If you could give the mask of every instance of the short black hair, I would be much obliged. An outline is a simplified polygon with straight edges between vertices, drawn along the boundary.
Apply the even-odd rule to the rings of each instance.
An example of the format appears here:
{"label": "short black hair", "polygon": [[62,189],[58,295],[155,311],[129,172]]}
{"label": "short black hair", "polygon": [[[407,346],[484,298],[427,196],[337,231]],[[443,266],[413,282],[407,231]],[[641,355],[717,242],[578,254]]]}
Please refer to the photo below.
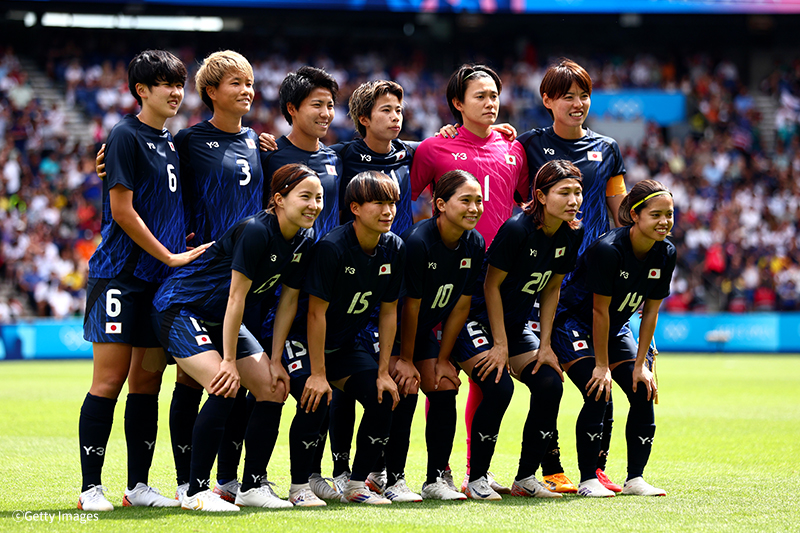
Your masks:
{"label": "short black hair", "polygon": [[299,108],[302,103],[310,94],[314,89],[319,88],[330,90],[334,103],[336,102],[339,86],[335,79],[328,73],[321,69],[309,66],[303,66],[293,73],[289,73],[282,82],[279,89],[280,108],[283,115],[289,124],[292,125],[292,118],[288,111],[288,104],[292,103],[295,108]]}
{"label": "short black hair", "polygon": [[128,68],[128,88],[141,107],[142,101],[136,90],[136,85],[140,83],[148,87],[152,87],[163,81],[171,85],[177,83],[185,84],[187,76],[187,70],[182,61],[170,52],[162,50],[145,50],[136,55],[131,61]]}
{"label": "short black hair", "polygon": [[446,92],[447,102],[452,114],[458,123],[463,124],[463,118],[461,113],[455,106],[453,102],[454,98],[463,104],[464,101],[468,83],[472,80],[483,78],[490,78],[495,82],[497,89],[499,95],[502,91],[502,83],[496,72],[487,66],[478,64],[464,64],[452,74],[448,82]]}

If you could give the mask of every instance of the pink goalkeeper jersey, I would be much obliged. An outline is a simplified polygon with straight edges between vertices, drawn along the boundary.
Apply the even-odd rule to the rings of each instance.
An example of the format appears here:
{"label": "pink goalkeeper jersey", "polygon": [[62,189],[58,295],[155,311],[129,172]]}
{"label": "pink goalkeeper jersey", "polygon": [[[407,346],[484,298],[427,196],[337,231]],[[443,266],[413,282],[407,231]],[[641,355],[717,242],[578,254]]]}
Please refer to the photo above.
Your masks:
{"label": "pink goalkeeper jersey", "polygon": [[411,171],[412,200],[416,199],[431,183],[437,182],[442,175],[451,170],[465,170],[474,175],[482,186],[484,212],[475,228],[485,238],[487,249],[501,225],[511,216],[515,203],[514,192],[518,192],[523,201],[528,201],[530,193],[529,176],[524,148],[519,142],[506,140],[502,135],[494,131],[485,139],[478,137],[462,126],[458,128],[458,135],[454,140],[437,137],[428,138],[420,144],[415,153]]}

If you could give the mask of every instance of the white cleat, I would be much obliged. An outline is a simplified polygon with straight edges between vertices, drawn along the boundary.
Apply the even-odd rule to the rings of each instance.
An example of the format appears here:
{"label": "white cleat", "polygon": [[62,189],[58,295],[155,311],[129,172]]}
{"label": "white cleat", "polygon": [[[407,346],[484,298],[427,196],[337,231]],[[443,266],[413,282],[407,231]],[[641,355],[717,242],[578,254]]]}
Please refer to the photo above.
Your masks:
{"label": "white cleat", "polygon": [[333,477],[333,486],[335,490],[339,493],[339,498],[343,494],[351,475],[351,471],[346,471],[341,474],[337,476]]}
{"label": "white cleat", "polygon": [[561,494],[550,491],[548,487],[534,476],[533,475],[521,480],[515,480],[511,489],[511,496],[518,496],[544,498],[562,498]]}
{"label": "white cleat", "polygon": [[276,508],[290,508],[294,506],[291,502],[279,498],[269,485],[265,484],[244,492],[240,490],[236,498],[235,503],[237,506],[244,507]]}
{"label": "white cleat", "polygon": [[379,494],[383,494],[383,492],[386,488],[387,484],[387,474],[386,470],[376,472],[371,472],[365,481],[365,486],[370,490],[375,493]]}
{"label": "white cleat", "polygon": [[293,506],[302,507],[318,507],[327,506],[326,502],[319,498],[310,487],[308,483],[301,485],[291,485],[289,495],[289,501]]}
{"label": "white cleat", "polygon": [[498,501],[503,499],[491,486],[488,480],[487,476],[483,476],[474,481],[468,482],[465,492],[468,498],[475,500],[488,501]]}
{"label": "white cleat", "polygon": [[626,481],[623,487],[622,494],[627,495],[652,496],[666,496],[666,492],[662,489],[654,487],[648,483],[640,476]]}
{"label": "white cleat", "polygon": [[404,479],[400,478],[394,485],[387,487],[384,491],[383,495],[394,503],[418,502],[422,501],[422,496],[411,491],[408,487]]}
{"label": "white cleat", "polygon": [[333,483],[333,479],[329,478],[324,478],[318,473],[310,475],[308,483],[311,491],[315,494],[317,498],[325,500],[328,499],[339,499],[342,494],[328,483]]}
{"label": "white cleat", "polygon": [[578,494],[587,497],[614,497],[615,493],[602,485],[598,479],[593,478],[586,481],[580,482],[578,486]]}
{"label": "white cleat", "polygon": [[341,503],[354,503],[378,505],[391,504],[391,500],[384,497],[371,491],[366,487],[364,482],[349,481],[341,497]]}
{"label": "white cleat", "polygon": [[77,508],[81,510],[94,512],[97,511],[113,511],[114,507],[107,499],[104,494],[105,490],[105,487],[101,485],[96,485],[85,491],[80,494]]}
{"label": "white cleat", "polygon": [[182,509],[195,511],[216,512],[221,512],[240,511],[239,507],[223,499],[217,494],[208,489],[191,496],[187,494],[183,499],[181,505]]}
{"label": "white cleat", "polygon": [[186,495],[188,491],[189,487],[189,483],[185,483],[177,486],[175,495],[175,499],[180,503]]}
{"label": "white cleat", "polygon": [[162,495],[154,488],[140,482],[132,489],[126,489],[123,498],[123,506],[128,507],[140,506],[145,507],[176,507],[180,506],[180,502]]}
{"label": "white cleat", "polygon": [[424,500],[444,500],[448,501],[455,500],[466,500],[467,498],[466,494],[459,492],[447,482],[447,480],[437,476],[436,483],[424,483],[422,487],[421,495]]}
{"label": "white cleat", "polygon": [[224,484],[217,483],[212,491],[224,500],[231,503],[235,502],[238,493],[241,487],[241,484],[236,478]]}

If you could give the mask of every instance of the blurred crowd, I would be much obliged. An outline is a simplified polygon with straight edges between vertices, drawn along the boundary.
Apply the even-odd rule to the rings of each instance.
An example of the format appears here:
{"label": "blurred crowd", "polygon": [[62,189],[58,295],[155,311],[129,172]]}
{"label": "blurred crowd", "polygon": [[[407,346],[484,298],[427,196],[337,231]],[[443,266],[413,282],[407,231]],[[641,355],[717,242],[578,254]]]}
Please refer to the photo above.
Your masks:
{"label": "blurred crowd", "polygon": [[[800,61],[778,66],[765,80],[744,80],[734,62],[701,54],[665,60],[644,54],[629,59],[573,57],[592,74],[595,89],[630,88],[657,88],[684,93],[690,106],[683,134],[648,123],[645,139],[640,145],[622,145],[629,188],[641,179],[655,178],[673,190],[677,220],[672,239],[679,248],[679,262],[666,308],[675,311],[800,310],[800,253],[797,242],[800,172]],[[79,50],[61,51],[42,67],[54,83],[63,89],[63,105],[82,108],[91,123],[92,145],[68,145],[62,106],[41,104],[11,47],[0,50],[0,265],[0,321],[31,314],[58,317],[82,314],[87,261],[99,239],[101,183],[94,171],[95,151],[116,122],[137,107],[126,86],[126,58],[83,58]],[[278,136],[290,131],[278,108],[278,87],[285,74],[306,63],[327,69],[341,84],[335,119],[325,144],[354,137],[353,127],[347,115],[347,99],[354,88],[367,79],[396,79],[406,90],[403,139],[424,139],[452,120],[444,95],[448,74],[427,69],[424,55],[412,54],[400,61],[365,52],[340,62],[331,57],[252,56],[258,95],[245,124]],[[546,67],[555,57],[536,61],[523,52],[517,60],[505,60],[498,69],[504,83],[500,121],[510,122],[520,132],[552,123],[541,103],[538,87]],[[191,70],[180,114],[166,123],[172,134],[209,116],[191,81],[200,59],[184,49],[179,53]],[[778,106],[774,140],[761,138],[763,119],[748,88],[773,98]]]}

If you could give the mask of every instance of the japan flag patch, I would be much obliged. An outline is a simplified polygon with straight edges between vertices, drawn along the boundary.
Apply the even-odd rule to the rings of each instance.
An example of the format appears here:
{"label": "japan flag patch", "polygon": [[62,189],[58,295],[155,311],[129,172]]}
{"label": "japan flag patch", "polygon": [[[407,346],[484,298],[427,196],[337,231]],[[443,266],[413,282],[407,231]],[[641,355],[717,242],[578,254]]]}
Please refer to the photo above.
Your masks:
{"label": "japan flag patch", "polygon": [[534,332],[539,332],[540,330],[540,323],[536,321],[529,321],[529,324],[531,328]]}
{"label": "japan flag patch", "polygon": [[288,364],[288,372],[291,373],[302,368],[302,361],[298,360],[292,362]]}
{"label": "japan flag patch", "polygon": [[196,335],[195,338],[196,341],[199,347],[200,346],[207,344],[211,344],[211,340],[208,334],[202,334],[200,335]]}
{"label": "japan flag patch", "polygon": [[170,141],[168,141],[168,144],[170,148],[174,153],[175,151],[174,144]]}
{"label": "japan flag patch", "polygon": [[302,255],[302,253],[294,253],[293,256],[291,263],[299,263],[301,259]]}
{"label": "japan flag patch", "polygon": [[661,275],[661,270],[659,269],[651,269],[648,273],[648,279],[660,279]]}
{"label": "japan flag patch", "polygon": [[327,174],[335,176],[338,175],[335,165],[330,165],[326,164],[325,166]]}
{"label": "japan flag patch", "polygon": [[486,336],[481,336],[473,339],[472,340],[473,344],[475,347],[479,347],[484,346],[488,344],[488,340]]}
{"label": "japan flag patch", "polygon": [[516,159],[515,155],[509,154],[505,154],[505,160],[507,164],[511,165],[516,166]]}
{"label": "japan flag patch", "polygon": [[397,152],[395,156],[396,157],[396,161],[399,161],[405,159],[406,155],[406,151],[404,150]]}
{"label": "japan flag patch", "polygon": [[245,141],[248,148],[252,149],[256,149],[256,144],[254,140],[250,138],[246,138]]}
{"label": "japan flag patch", "polygon": [[471,258],[465,258],[461,260],[460,265],[460,269],[469,268],[471,268]]}
{"label": "japan flag patch", "polygon": [[391,274],[391,264],[383,264],[379,269],[379,275],[386,275]]}
{"label": "japan flag patch", "polygon": [[573,349],[576,351],[584,350],[588,349],[588,343],[584,340],[573,341]]}
{"label": "japan flag patch", "polygon": [[107,322],[105,325],[105,334],[118,334],[122,332],[121,323],[119,322]]}
{"label": "japan flag patch", "polygon": [[555,251],[555,258],[557,258],[561,257],[565,255],[565,247],[560,247],[562,248],[557,248]]}
{"label": "japan flag patch", "polygon": [[589,151],[588,153],[587,151],[587,156],[588,160],[601,162],[603,161],[602,152],[596,151]]}

